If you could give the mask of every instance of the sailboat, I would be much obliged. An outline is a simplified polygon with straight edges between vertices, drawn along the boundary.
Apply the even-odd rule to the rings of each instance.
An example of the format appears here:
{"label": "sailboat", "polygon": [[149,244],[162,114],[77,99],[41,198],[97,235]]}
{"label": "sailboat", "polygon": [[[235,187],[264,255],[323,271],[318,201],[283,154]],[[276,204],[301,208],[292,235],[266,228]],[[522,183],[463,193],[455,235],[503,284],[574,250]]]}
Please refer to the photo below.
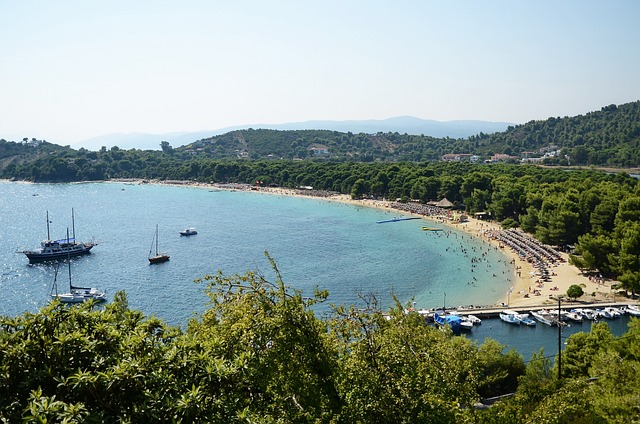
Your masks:
{"label": "sailboat", "polygon": [[91,249],[98,243],[92,242],[77,242],[75,238],[75,231],[74,212],[72,208],[73,238],[69,237],[68,230],[66,239],[54,240],[50,240],[50,223],[48,211],[46,215],[47,233],[47,239],[41,242],[41,247],[33,250],[26,250],[18,253],[24,253],[28,258],[31,263],[35,263],[72,257],[89,254]]}
{"label": "sailboat", "polygon": [[[158,248],[158,224],[156,227],[156,233],[149,252],[149,256],[148,261],[149,259],[150,264],[155,264],[165,262],[169,260],[170,256],[165,253],[159,253]],[[153,257],[152,255],[154,243],[155,243],[155,254]]]}
{"label": "sailboat", "polygon": [[90,300],[94,300],[97,302],[102,302],[107,300],[106,293],[98,289],[94,288],[81,287],[73,286],[71,278],[71,269],[70,258],[67,257],[69,277],[69,292],[60,294],[57,291],[57,278],[59,265],[56,265],[53,284],[51,292],[51,297],[59,300],[64,303],[81,303]]}

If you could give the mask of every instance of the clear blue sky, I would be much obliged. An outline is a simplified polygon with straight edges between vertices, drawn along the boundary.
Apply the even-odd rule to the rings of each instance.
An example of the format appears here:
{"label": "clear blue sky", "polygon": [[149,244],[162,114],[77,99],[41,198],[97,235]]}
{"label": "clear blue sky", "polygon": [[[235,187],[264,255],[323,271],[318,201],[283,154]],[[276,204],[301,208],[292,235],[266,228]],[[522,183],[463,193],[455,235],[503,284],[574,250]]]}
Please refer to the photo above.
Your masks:
{"label": "clear blue sky", "polygon": [[159,134],[169,132],[207,130],[236,125],[323,120],[382,119],[404,115],[443,121],[468,119],[519,123],[556,116],[572,116],[640,99],[640,0],[435,1],[341,0],[304,1],[186,0],[69,1],[0,0],[0,138],[11,140],[34,137],[59,144],[73,144],[81,140],[110,133],[145,132]]}

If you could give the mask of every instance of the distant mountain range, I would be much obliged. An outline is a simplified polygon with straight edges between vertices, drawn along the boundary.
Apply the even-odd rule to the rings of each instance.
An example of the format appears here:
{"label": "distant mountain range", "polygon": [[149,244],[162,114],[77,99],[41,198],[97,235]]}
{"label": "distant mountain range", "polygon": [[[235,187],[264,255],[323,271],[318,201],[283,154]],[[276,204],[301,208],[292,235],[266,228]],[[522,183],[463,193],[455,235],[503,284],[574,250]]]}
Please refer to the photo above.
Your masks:
{"label": "distant mountain range", "polygon": [[115,133],[92,138],[73,144],[73,148],[83,148],[94,151],[98,150],[103,146],[109,148],[116,146],[123,149],[160,150],[160,141],[168,141],[174,148],[186,145],[198,140],[238,130],[251,128],[256,129],[295,130],[329,130],[345,132],[374,134],[380,132],[397,132],[401,134],[422,135],[438,138],[464,138],[481,133],[489,134],[504,131],[513,123],[470,120],[439,121],[428,120],[407,116],[379,120],[309,121],[279,124],[257,124],[220,128],[222,129],[190,132],[177,132],[161,134],[135,133]]}

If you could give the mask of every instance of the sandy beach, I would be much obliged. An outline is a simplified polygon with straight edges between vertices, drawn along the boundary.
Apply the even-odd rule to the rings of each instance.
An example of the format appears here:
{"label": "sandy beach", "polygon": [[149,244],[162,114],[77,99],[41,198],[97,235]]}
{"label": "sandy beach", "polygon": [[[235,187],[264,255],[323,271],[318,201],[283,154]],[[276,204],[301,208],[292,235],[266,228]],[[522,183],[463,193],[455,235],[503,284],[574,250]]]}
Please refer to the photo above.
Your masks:
{"label": "sandy beach", "polygon": [[[574,284],[582,287],[584,294],[578,301],[583,302],[612,302],[616,300],[621,301],[622,297],[615,298],[615,292],[611,286],[617,282],[606,279],[599,283],[582,274],[579,269],[568,263],[568,253],[560,253],[562,261],[549,266],[550,276],[550,281],[540,282],[534,265],[519,257],[517,253],[489,236],[491,232],[501,230],[499,224],[492,222],[468,217],[467,222],[457,223],[447,219],[437,218],[413,213],[428,222],[437,222],[480,238],[491,244],[494,248],[499,249],[507,256],[513,265],[513,287],[501,298],[496,300],[495,306],[508,306],[512,308],[521,308],[543,306],[553,306],[557,304],[557,300],[553,299],[559,295],[566,295],[567,289]],[[287,196],[310,197],[321,197],[326,200],[339,202],[391,211],[396,211],[391,201],[381,200],[356,200],[345,194],[333,194],[321,191],[265,187],[258,188],[243,184],[211,184],[177,181],[149,181],[153,183],[175,185],[186,185],[227,190],[248,190],[258,193]]]}

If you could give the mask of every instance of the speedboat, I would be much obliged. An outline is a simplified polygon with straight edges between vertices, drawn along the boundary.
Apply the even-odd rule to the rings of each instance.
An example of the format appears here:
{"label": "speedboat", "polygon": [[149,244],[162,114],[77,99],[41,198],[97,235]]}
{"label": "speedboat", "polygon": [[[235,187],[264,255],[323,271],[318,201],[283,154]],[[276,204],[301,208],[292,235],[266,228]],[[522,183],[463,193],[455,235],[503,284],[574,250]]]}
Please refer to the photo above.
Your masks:
{"label": "speedboat", "polygon": [[180,230],[180,235],[183,236],[189,236],[198,234],[196,229],[192,227],[189,227],[185,229],[181,231]]}
{"label": "speedboat", "polygon": [[461,317],[460,326],[461,329],[464,330],[471,330],[473,327],[473,323],[465,317]]}

